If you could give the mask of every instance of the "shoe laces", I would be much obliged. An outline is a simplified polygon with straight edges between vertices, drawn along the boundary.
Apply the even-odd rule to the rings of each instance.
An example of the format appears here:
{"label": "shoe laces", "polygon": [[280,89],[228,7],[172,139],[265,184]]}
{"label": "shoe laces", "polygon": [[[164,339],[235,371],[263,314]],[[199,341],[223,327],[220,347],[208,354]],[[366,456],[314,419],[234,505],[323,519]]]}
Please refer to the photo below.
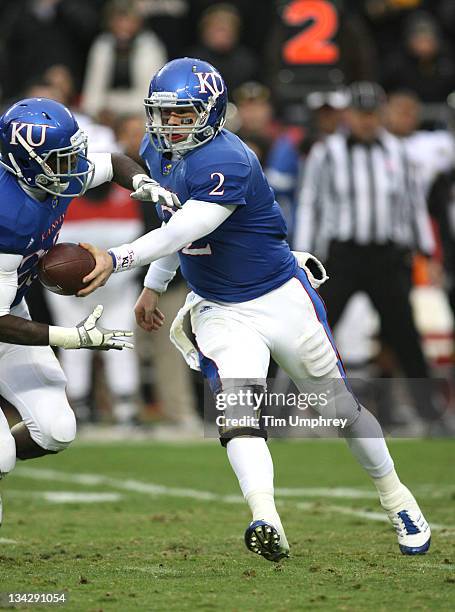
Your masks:
{"label": "shoe laces", "polygon": [[415,535],[421,533],[426,524],[420,512],[417,517],[412,517],[411,513],[407,510],[401,510],[393,515],[392,519],[392,523],[399,537],[403,537],[407,535]]}

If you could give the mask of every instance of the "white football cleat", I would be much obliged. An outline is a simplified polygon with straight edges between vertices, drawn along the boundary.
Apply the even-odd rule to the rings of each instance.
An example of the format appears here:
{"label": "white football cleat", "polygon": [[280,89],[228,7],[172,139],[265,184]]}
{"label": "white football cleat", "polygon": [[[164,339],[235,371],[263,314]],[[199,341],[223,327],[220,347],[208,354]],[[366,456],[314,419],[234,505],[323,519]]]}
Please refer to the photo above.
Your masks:
{"label": "white football cleat", "polygon": [[430,547],[431,539],[431,531],[429,526],[414,497],[406,487],[403,487],[407,499],[401,504],[401,508],[395,511],[386,510],[387,514],[393,525],[397,534],[398,544],[402,554],[411,555],[425,554]]}

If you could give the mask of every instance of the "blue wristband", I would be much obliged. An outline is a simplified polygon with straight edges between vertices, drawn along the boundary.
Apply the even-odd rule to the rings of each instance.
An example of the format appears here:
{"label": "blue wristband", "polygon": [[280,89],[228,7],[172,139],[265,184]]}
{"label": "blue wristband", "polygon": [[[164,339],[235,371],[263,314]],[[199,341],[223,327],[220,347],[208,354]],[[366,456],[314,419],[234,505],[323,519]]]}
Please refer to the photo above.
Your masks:
{"label": "blue wristband", "polygon": [[113,271],[115,272],[117,268],[117,259],[114,253],[110,250],[107,251],[111,257],[113,264]]}

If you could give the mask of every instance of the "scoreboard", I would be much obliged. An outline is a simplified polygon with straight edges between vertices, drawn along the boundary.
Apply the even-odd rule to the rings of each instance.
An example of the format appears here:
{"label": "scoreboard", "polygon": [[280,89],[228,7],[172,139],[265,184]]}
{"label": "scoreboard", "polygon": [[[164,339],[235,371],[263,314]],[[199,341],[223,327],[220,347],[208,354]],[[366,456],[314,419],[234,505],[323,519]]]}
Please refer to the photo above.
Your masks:
{"label": "scoreboard", "polygon": [[335,65],[339,59],[339,49],[336,42],[336,35],[338,31],[338,13],[333,3],[328,0],[291,0],[282,7],[281,18],[283,23],[289,30],[289,37],[284,41],[282,49],[282,61],[289,66],[316,65]]}
{"label": "scoreboard", "polygon": [[339,66],[340,52],[338,42],[341,14],[337,0],[277,0],[276,39],[280,56],[276,60],[276,89],[280,99],[285,103],[300,102],[307,92],[316,89],[333,89],[343,82],[343,74]]}

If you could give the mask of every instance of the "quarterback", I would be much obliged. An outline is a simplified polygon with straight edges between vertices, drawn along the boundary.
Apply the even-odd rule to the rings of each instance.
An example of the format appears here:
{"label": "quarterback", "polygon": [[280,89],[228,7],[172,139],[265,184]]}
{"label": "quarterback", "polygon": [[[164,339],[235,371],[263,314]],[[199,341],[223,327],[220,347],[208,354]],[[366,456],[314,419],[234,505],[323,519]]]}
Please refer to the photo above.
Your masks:
{"label": "quarterback", "polygon": [[[347,424],[341,431],[353,454],[373,480],[381,504],[395,528],[401,553],[412,555],[426,553],[430,544],[430,529],[412,493],[400,482],[376,418],[359,403],[351,392],[327,322],[325,308],[315,288],[326,278],[324,269],[308,254],[292,253],[286,241],[286,227],[283,216],[254,153],[238,137],[223,128],[227,99],[226,85],[215,67],[198,59],[184,58],[170,61],[152,79],[145,103],[147,122],[141,153],[152,178],[135,178],[145,195],[161,186],[177,195],[181,205],[160,208],[164,226],[131,242],[105,251],[86,244],[98,262],[93,272],[84,279],[90,283],[79,295],[87,294],[106,281],[112,272],[116,273],[152,262],[134,312],[139,324],[149,332],[160,326],[162,315],[157,306],[160,294],[165,290],[179,264],[191,292],[172,326],[171,337],[191,367],[202,371],[215,395],[228,392],[241,397],[264,388],[271,356],[288,374],[300,390],[332,387],[334,398],[317,409],[323,417],[334,413]],[[247,548],[273,562],[289,555],[289,545],[274,503],[273,462],[266,443],[267,433],[261,419],[250,418],[246,427],[220,427],[220,438],[253,516],[244,536]],[[225,408],[225,422],[236,423],[236,417],[257,416],[256,406],[241,407],[234,402]],[[182,319],[189,311],[197,347],[183,334]]]}
{"label": "quarterback", "polygon": [[[127,187],[132,188],[132,178],[144,169],[124,155],[100,153],[87,157],[87,138],[70,111],[60,103],[47,99],[31,98],[16,102],[0,118],[0,395],[17,409],[22,421],[10,429],[4,414],[0,408],[0,478],[12,471],[17,458],[29,459],[63,450],[73,441],[76,431],[75,418],[65,394],[65,376],[51,348],[57,346],[66,349],[129,349],[133,345],[121,338],[133,335],[128,331],[103,329],[98,322],[104,308],[98,306],[80,323],[71,328],[51,326],[31,321],[24,298],[37,273],[38,261],[56,242],[68,207],[72,199],[84,193],[88,188],[113,180]],[[158,201],[160,193],[156,191],[154,195]]]}

